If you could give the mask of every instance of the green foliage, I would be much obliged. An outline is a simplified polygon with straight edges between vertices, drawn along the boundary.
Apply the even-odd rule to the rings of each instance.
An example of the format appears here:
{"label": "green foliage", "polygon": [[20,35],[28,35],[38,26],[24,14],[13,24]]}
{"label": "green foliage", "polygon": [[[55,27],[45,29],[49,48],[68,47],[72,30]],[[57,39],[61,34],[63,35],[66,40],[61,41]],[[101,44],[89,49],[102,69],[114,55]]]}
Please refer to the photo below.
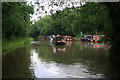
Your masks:
{"label": "green foliage", "polygon": [[2,5],[2,34],[3,38],[9,39],[9,40],[13,37],[23,37],[27,36],[27,35],[29,32],[29,30],[28,30],[30,26],[30,14],[33,14],[33,8],[25,3],[17,2],[11,2],[13,3],[7,2],[3,2]]}
{"label": "green foliage", "polygon": [[26,43],[28,43],[34,39],[30,38],[26,37],[28,38],[21,38],[23,39],[19,38],[20,39],[17,38],[16,40],[16,38],[10,41],[8,40],[4,40],[2,44],[2,52],[4,52],[9,51],[9,50],[17,47],[18,46],[22,45]]}
{"label": "green foliage", "polygon": [[[104,18],[107,14],[107,13],[106,7],[102,4],[98,3],[87,3],[83,6],[77,7],[76,8],[72,7],[73,8],[67,8],[62,11],[57,11],[56,14],[53,14],[49,16],[44,17],[39,20],[34,24],[32,30],[31,28],[31,33],[32,37],[35,37],[39,35],[42,35],[57,34],[70,35],[72,35],[70,36],[79,35],[81,31],[82,32],[86,34],[87,33],[91,33],[96,31],[96,30],[100,32],[104,31],[103,30],[104,22]],[[106,14],[104,14],[105,12]]]}
{"label": "green foliage", "polygon": [[80,38],[85,37],[81,34],[80,34],[75,37]]}
{"label": "green foliage", "polygon": [[[44,16],[46,17],[42,18],[36,22],[36,23],[32,25],[31,30],[30,28],[31,32],[30,34],[33,38],[34,37],[41,35],[45,35],[50,34],[52,32],[50,30],[52,26],[50,25],[52,25],[52,21],[50,17],[51,16]],[[48,32],[49,30],[49,33]]]}
{"label": "green foliage", "polygon": [[108,11],[109,9],[108,16],[109,18],[106,20],[105,21],[104,25],[105,23],[105,32],[104,30],[106,41],[109,42],[110,46],[111,44],[111,50],[110,48],[111,54],[112,61],[113,60],[117,60],[115,61],[119,62],[120,52],[119,48],[120,42],[120,2],[115,2],[117,3],[104,3],[107,7]]}

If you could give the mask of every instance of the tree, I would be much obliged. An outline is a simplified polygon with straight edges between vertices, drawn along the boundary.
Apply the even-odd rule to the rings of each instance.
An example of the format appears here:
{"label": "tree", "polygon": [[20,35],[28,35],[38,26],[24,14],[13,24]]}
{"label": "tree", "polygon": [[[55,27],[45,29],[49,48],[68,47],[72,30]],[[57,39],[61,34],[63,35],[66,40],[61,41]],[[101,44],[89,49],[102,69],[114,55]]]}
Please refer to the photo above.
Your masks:
{"label": "tree", "polygon": [[29,32],[29,30],[28,30],[30,26],[31,22],[30,21],[30,14],[33,14],[33,8],[25,3],[15,2],[11,3],[7,2],[3,2],[2,5],[2,25],[3,29],[2,27],[3,31],[2,29],[3,38],[10,39],[12,39],[12,37],[23,37],[27,36],[27,35]]}
{"label": "tree", "polygon": [[95,32],[96,30],[100,32],[104,31],[103,30],[104,24],[104,18],[107,14],[106,15],[107,11],[106,8],[103,4],[97,3],[86,3],[85,5],[78,7],[67,8],[62,11],[58,11],[54,14],[50,15],[48,19],[48,16],[47,16],[43,18],[42,18],[35,23],[39,28],[40,26],[40,33],[41,35],[50,34],[56,34],[71,35],[71,36],[78,35],[81,33],[79,32],[88,33]]}
{"label": "tree", "polygon": [[105,36],[106,34],[105,38],[106,36],[106,41],[109,42],[110,46],[111,44],[110,54],[111,52],[110,58],[111,56],[111,60],[115,60],[115,61],[119,62],[120,52],[119,48],[120,42],[120,18],[119,20],[120,16],[119,13],[120,15],[120,2],[117,2],[113,3],[104,3],[104,6],[105,4],[109,12],[108,13],[108,17],[110,17],[106,20],[105,21],[104,25],[105,23]]}

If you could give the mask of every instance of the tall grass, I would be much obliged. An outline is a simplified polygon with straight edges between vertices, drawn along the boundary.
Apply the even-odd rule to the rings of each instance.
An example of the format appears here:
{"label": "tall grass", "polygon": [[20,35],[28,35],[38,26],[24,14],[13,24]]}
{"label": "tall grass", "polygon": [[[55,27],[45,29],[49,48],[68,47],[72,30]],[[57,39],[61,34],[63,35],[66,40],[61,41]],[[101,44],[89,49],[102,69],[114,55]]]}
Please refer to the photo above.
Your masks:
{"label": "tall grass", "polygon": [[28,43],[34,39],[30,38],[21,38],[23,39],[17,38],[19,39],[15,38],[17,39],[8,40],[4,39],[2,42],[2,52],[7,52],[7,51],[16,47],[22,45],[26,43]]}

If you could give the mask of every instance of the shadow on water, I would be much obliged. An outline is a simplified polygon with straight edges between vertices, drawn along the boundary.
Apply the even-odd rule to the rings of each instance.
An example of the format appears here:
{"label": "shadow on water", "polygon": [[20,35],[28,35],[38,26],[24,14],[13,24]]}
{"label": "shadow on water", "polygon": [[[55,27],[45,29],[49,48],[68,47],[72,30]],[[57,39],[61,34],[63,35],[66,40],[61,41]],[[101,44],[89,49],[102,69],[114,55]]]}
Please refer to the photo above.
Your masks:
{"label": "shadow on water", "polygon": [[33,73],[32,75],[31,72],[33,70],[29,69],[30,64],[31,64],[30,60],[30,56],[29,52],[30,50],[29,45],[25,45],[24,47],[17,48],[17,49],[10,52],[6,54],[3,54],[2,57],[2,77],[5,78],[27,78],[32,77]]}
{"label": "shadow on water", "polygon": [[116,78],[120,76],[119,67],[116,65],[110,63],[108,57],[109,54],[106,49],[104,45],[104,44],[91,43],[87,42],[69,42],[65,45],[64,46],[60,46],[50,45],[52,44],[48,41],[34,41],[30,43],[32,44],[25,45],[25,46],[21,48],[17,48],[16,50],[10,52],[10,53],[3,55],[3,77],[18,77],[16,78],[21,77],[26,78],[30,77],[43,78],[112,78],[110,77]]}

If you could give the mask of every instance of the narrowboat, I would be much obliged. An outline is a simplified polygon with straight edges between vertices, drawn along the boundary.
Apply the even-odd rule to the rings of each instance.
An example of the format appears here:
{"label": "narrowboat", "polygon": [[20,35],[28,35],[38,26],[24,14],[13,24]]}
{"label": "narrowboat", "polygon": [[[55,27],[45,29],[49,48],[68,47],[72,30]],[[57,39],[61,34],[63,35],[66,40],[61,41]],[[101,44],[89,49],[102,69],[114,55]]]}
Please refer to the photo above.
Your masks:
{"label": "narrowboat", "polygon": [[81,38],[81,41],[89,41],[90,40],[90,36],[88,35],[84,35],[84,38]]}
{"label": "narrowboat", "polygon": [[66,39],[66,41],[71,41],[71,39],[72,41],[71,36],[67,36]]}
{"label": "narrowboat", "polygon": [[55,41],[55,45],[65,45],[66,43],[64,36],[57,36]]}

